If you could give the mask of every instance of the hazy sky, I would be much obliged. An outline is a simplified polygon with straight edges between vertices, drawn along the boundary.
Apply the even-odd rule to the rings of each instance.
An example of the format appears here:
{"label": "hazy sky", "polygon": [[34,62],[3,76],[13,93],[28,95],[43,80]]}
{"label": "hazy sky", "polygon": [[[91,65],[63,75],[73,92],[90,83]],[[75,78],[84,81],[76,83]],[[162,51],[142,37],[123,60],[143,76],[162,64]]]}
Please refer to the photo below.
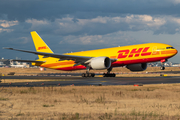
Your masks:
{"label": "hazy sky", "polygon": [[[180,0],[0,0],[0,48],[5,47],[10,47],[35,51],[34,45],[30,35],[30,31],[37,31],[38,33],[53,51],[60,54],[68,52],[72,52],[86,50],[120,46],[152,42],[165,43],[174,46],[179,52],[175,57],[168,61],[180,63]],[[17,57],[24,59],[28,59],[35,60],[36,55],[25,53],[1,49],[0,56],[6,59],[13,59]]]}

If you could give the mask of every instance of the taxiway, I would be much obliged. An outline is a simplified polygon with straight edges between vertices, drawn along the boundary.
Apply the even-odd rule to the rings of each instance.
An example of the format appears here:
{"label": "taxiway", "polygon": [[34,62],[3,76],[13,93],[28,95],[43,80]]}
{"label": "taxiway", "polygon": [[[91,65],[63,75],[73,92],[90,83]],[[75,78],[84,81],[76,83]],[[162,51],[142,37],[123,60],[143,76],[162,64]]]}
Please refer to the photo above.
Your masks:
{"label": "taxiway", "polygon": [[[108,77],[104,78],[104,77],[85,78],[74,76],[3,76],[1,77],[2,81],[6,79],[12,79],[12,83],[0,83],[0,87],[16,87],[14,86],[21,87],[34,87],[53,86],[68,86],[72,85],[77,86],[86,86],[95,85],[99,86],[104,85],[125,85],[144,84],[159,84],[176,83],[180,83],[180,76],[168,77],[113,77]],[[32,79],[32,82],[28,82],[13,83],[13,79]],[[33,82],[33,79],[49,79],[49,81]]]}

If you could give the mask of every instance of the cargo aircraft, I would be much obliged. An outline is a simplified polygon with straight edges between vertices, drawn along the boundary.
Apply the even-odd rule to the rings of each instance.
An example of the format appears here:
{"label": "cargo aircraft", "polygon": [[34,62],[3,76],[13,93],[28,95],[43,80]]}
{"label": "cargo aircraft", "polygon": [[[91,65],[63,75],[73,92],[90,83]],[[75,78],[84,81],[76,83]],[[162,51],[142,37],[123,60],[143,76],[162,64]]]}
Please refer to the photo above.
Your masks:
{"label": "cargo aircraft", "polygon": [[38,66],[48,68],[59,70],[69,71],[86,69],[86,73],[82,73],[82,77],[93,77],[96,75],[93,73],[88,72],[92,69],[95,70],[107,69],[107,73],[103,73],[104,77],[115,77],[115,74],[110,72],[114,66],[115,67],[126,66],[126,68],[132,71],[141,71],[146,70],[148,61],[149,62],[155,62],[160,61],[161,65],[160,69],[163,70],[165,69],[164,64],[167,60],[177,54],[178,51],[170,45],[161,43],[150,43],[134,45],[118,47],[109,48],[93,50],[77,52],[62,54],[55,54],[41,38],[37,33],[36,31],[32,31],[31,34],[35,47],[36,51],[32,51],[16,49],[12,48],[4,48],[7,49],[14,50],[23,52],[32,53],[38,55],[39,59],[35,60],[12,60],[14,61],[27,62],[31,62],[33,66]]}

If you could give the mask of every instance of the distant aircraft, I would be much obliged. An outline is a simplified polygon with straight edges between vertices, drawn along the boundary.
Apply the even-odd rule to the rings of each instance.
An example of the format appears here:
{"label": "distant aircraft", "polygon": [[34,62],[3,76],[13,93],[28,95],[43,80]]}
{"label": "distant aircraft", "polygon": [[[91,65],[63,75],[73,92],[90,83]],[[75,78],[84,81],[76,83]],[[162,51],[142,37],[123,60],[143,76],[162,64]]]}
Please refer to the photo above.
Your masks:
{"label": "distant aircraft", "polygon": [[114,66],[115,67],[126,66],[129,70],[134,71],[141,71],[146,70],[148,61],[149,62],[155,62],[160,61],[161,63],[161,70],[165,70],[164,64],[167,60],[177,54],[178,51],[170,45],[166,44],[158,43],[150,43],[134,45],[118,47],[109,48],[93,50],[78,52],[69,53],[63,54],[56,54],[52,52],[52,51],[35,31],[32,31],[31,34],[35,46],[36,52],[34,51],[30,51],[11,48],[4,48],[7,49],[14,50],[23,52],[32,53],[38,55],[39,59],[37,60],[15,60],[13,61],[27,62],[31,62],[33,66],[38,66],[48,68],[59,70],[63,70],[67,71],[78,70],[87,69],[86,73],[82,73],[82,77],[93,77],[96,75],[93,73],[91,73],[88,71],[92,69],[96,70],[107,69],[107,73],[104,73],[104,77],[115,77],[115,74],[110,72]]}
{"label": "distant aircraft", "polygon": [[24,68],[26,66],[24,65],[10,65],[11,67],[20,68]]}

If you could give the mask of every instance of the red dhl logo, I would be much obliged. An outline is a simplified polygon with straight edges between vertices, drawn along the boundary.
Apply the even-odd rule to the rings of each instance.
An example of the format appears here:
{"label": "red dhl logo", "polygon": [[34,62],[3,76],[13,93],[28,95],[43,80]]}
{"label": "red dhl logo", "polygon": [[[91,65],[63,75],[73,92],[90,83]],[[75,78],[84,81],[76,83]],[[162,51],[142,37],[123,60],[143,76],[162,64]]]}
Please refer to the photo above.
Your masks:
{"label": "red dhl logo", "polygon": [[39,46],[37,50],[48,49],[48,47],[44,46],[40,47]]}
{"label": "red dhl logo", "polygon": [[123,58],[130,57],[128,58],[135,57],[144,56],[151,55],[152,52],[147,52],[150,47],[147,47],[143,48],[135,48],[130,51],[129,49],[125,50],[122,50],[118,51],[119,54],[117,58]]}

